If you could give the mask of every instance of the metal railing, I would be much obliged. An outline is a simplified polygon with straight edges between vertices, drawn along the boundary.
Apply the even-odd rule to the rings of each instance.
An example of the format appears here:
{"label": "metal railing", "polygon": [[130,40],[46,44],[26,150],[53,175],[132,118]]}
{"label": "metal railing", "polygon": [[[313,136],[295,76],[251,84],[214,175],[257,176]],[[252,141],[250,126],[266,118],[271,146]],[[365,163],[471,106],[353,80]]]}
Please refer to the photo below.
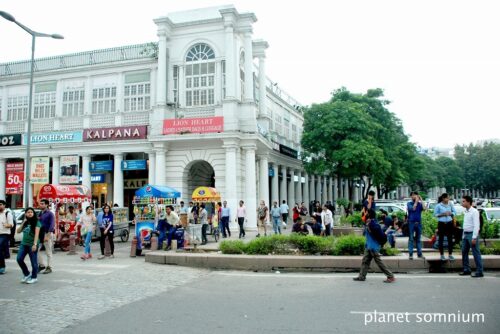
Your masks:
{"label": "metal railing", "polygon": [[[157,42],[146,43],[105,49],[89,51],[71,54],[41,58],[35,59],[35,67],[34,71],[37,72],[53,70],[70,68],[82,66],[88,66],[114,62],[140,59],[157,58]],[[10,76],[26,74],[30,73],[30,60],[20,61],[4,63],[0,64],[0,77],[5,76]]]}

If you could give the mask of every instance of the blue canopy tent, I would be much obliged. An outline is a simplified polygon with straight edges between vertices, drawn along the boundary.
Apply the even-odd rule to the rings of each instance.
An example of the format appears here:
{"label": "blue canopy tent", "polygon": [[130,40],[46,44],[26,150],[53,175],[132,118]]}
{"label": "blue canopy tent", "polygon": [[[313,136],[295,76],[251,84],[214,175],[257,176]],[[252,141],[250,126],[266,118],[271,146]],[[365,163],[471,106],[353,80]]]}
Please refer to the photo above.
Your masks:
{"label": "blue canopy tent", "polygon": [[143,197],[164,198],[180,198],[181,194],[180,192],[173,188],[165,186],[151,185],[149,184],[139,189],[135,192],[135,196],[145,198]]}

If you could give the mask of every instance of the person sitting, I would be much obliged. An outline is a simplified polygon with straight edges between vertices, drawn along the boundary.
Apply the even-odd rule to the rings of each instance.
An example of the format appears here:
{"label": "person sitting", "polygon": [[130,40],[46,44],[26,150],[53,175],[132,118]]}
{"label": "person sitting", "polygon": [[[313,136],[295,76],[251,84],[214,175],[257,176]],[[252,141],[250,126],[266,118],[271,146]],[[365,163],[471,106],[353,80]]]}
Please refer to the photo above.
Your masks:
{"label": "person sitting", "polygon": [[309,234],[309,232],[307,228],[300,217],[299,217],[294,224],[292,229],[292,233],[297,233],[305,235]]}
{"label": "person sitting", "polygon": [[310,225],[312,230],[313,234],[317,236],[320,236],[323,230],[323,227],[321,221],[314,216],[312,216],[310,221],[311,222],[307,224]]}
{"label": "person sitting", "polygon": [[163,243],[166,239],[167,227],[167,222],[164,214],[160,215],[156,230],[158,234],[158,250],[162,249],[163,245]]}
{"label": "person sitting", "polygon": [[165,216],[167,223],[168,234],[167,237],[167,250],[172,248],[171,247],[171,243],[174,236],[178,228],[179,228],[183,227],[181,226],[179,217],[175,212],[173,206],[170,205],[166,207],[166,216]]}
{"label": "person sitting", "polygon": [[403,224],[399,220],[399,219],[396,214],[392,214],[392,225],[389,226],[385,231],[389,243],[392,248],[395,248],[395,238],[397,237],[401,237],[403,236],[403,232],[402,228]]}
{"label": "person sitting", "polygon": [[383,223],[383,231],[385,232],[389,227],[393,226],[393,219],[389,216],[388,212],[382,209],[380,210],[381,214],[380,219],[381,219],[381,223]]}

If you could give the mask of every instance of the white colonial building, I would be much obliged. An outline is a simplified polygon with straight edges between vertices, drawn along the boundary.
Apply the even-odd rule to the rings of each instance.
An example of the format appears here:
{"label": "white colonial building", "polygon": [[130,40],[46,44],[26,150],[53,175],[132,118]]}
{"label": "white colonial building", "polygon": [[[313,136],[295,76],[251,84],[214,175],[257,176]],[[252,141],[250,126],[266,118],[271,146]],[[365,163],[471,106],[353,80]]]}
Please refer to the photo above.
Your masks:
{"label": "white colonial building", "polygon": [[[239,13],[232,5],[174,13],[155,19],[158,35],[157,42],[36,59],[35,70],[31,154],[39,168],[33,175],[36,182],[60,183],[65,175],[78,168],[82,184],[91,188],[94,199],[99,204],[109,202],[130,206],[134,190],[147,183],[170,186],[181,191],[183,200],[188,200],[196,186],[215,186],[234,211],[240,198],[244,200],[249,210],[249,228],[256,225],[257,200],[297,202],[315,199],[324,201],[343,196],[344,186],[332,178],[305,174],[299,157],[303,118],[299,103],[289,96],[268,78],[265,73],[267,41],[254,38],[252,28],[257,19],[253,13]],[[29,86],[30,61],[0,64],[0,132],[2,145],[0,149],[0,198],[7,197],[12,206],[22,206],[22,187],[15,183],[25,156]],[[41,184],[32,184],[31,190],[35,195]],[[74,161],[70,167],[66,161]]]}

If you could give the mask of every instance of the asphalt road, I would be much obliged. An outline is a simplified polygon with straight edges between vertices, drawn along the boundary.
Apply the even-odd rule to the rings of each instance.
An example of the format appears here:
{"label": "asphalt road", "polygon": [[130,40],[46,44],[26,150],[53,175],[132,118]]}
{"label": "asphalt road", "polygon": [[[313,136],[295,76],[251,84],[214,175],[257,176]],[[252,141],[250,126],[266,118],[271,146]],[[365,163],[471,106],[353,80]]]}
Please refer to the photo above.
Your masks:
{"label": "asphalt road", "polygon": [[[128,258],[129,243],[117,243],[116,259],[81,261],[78,256],[69,256],[61,252],[55,253],[54,272],[49,275],[41,275],[38,284],[28,285],[19,283],[20,271],[13,259],[7,261],[7,274],[0,276],[0,333],[110,333],[239,333],[432,333],[497,333],[500,326],[500,272],[488,272],[483,279],[474,279],[453,274],[427,274],[423,273],[399,275],[395,284],[384,284],[382,274],[369,274],[366,282],[352,282],[353,273],[263,273],[205,270],[145,263],[143,258]],[[475,314],[474,323],[453,322],[451,318],[444,321],[438,313],[443,313],[446,317],[451,316]],[[94,252],[99,245],[94,244]]]}

